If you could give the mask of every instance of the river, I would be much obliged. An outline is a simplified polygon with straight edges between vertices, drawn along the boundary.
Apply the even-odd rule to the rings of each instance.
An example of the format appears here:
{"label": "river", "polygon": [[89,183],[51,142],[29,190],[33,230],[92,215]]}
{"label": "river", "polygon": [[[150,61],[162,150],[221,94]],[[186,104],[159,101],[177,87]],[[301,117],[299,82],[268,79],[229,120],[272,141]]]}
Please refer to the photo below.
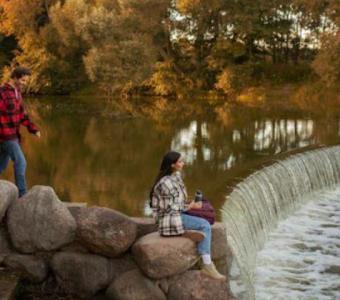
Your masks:
{"label": "river", "polygon": [[[62,201],[80,202],[113,208],[133,216],[148,215],[147,201],[149,190],[157,173],[162,155],[170,148],[182,152],[185,159],[184,179],[191,197],[198,188],[211,200],[218,210],[224,204],[225,197],[234,185],[255,170],[263,166],[292,153],[323,145],[332,145],[340,142],[340,122],[336,114],[316,116],[298,109],[280,111],[276,109],[247,107],[220,103],[212,105],[206,100],[198,99],[194,101],[167,101],[158,99],[147,105],[141,100],[133,105],[138,108],[130,107],[128,103],[118,105],[88,98],[74,98],[64,97],[42,97],[28,100],[27,107],[32,119],[41,127],[42,138],[38,139],[26,133],[23,134],[23,148],[28,162],[27,177],[29,186],[40,184],[53,186]],[[13,181],[13,169],[9,167],[3,177]]]}

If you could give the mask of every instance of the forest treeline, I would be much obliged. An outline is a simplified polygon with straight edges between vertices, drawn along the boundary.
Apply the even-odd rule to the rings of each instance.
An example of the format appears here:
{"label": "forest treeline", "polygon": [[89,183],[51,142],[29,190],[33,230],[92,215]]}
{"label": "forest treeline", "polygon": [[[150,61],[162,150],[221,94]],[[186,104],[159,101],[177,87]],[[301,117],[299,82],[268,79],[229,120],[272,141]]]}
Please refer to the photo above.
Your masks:
{"label": "forest treeline", "polygon": [[177,96],[196,91],[214,91],[218,93],[235,93],[250,85],[255,85],[265,81],[276,83],[304,81],[308,79],[319,80],[324,86],[334,86],[340,81],[340,0],[110,0],[0,0],[0,66],[3,79],[7,78],[11,66],[18,64],[30,67],[33,72],[28,91],[36,93],[67,93],[87,87],[111,95],[116,95],[117,91],[125,93],[147,93],[168,96]]}

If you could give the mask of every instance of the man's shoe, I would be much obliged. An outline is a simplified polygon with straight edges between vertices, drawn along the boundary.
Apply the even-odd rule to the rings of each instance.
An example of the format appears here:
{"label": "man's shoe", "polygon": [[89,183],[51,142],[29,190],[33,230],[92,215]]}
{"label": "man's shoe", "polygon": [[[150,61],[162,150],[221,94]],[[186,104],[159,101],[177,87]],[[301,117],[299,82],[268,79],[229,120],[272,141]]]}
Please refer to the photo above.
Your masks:
{"label": "man's shoe", "polygon": [[207,275],[212,278],[219,280],[226,280],[226,277],[218,272],[218,271],[215,266],[213,262],[210,264],[203,264],[201,268],[201,272]]}
{"label": "man's shoe", "polygon": [[202,241],[205,237],[205,234],[203,232],[194,230],[187,230],[180,236],[188,238],[197,243],[198,242]]}

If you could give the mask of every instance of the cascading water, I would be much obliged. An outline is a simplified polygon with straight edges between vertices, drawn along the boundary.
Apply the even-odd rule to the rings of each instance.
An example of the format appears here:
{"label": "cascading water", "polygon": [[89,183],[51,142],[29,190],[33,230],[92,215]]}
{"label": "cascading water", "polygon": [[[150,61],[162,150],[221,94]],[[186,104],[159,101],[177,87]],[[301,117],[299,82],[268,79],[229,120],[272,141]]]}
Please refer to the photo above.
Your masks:
{"label": "cascading water", "polygon": [[258,252],[254,280],[255,294],[257,300],[275,299],[280,300],[292,299],[307,300],[331,300],[340,299],[340,186],[315,193],[309,197],[309,201],[283,221],[279,222],[278,228],[271,232],[268,240],[265,244],[263,249]]}
{"label": "cascading water", "polygon": [[257,253],[263,246],[270,232],[277,226],[278,222],[286,217],[309,199],[314,194],[326,188],[330,188],[340,182],[340,146],[324,149],[320,149],[296,155],[288,159],[277,162],[256,172],[237,185],[228,197],[222,209],[222,220],[226,226],[228,242],[242,276],[247,292],[242,295],[244,299],[255,299],[255,294],[253,286],[254,280],[254,272]]}

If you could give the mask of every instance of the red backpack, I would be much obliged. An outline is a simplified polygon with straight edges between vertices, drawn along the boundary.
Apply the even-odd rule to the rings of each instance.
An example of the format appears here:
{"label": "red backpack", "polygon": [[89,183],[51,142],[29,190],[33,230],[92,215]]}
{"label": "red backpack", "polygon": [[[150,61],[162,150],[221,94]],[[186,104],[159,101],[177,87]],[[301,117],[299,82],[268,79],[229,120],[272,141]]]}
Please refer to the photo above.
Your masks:
{"label": "red backpack", "polygon": [[211,204],[207,199],[203,198],[202,201],[202,208],[200,209],[191,209],[184,212],[184,213],[189,215],[198,217],[202,218],[206,220],[212,225],[215,223],[215,216],[216,218],[215,210]]}

